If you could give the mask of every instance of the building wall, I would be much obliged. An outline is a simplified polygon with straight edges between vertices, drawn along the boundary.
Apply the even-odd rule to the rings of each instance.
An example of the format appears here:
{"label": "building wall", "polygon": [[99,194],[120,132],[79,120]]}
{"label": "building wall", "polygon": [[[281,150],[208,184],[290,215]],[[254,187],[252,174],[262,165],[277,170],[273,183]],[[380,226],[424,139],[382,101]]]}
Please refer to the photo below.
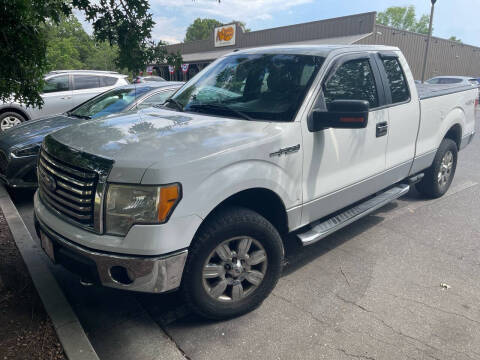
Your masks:
{"label": "building wall", "polygon": [[214,51],[221,49],[225,50],[230,49],[265,46],[293,42],[298,42],[319,39],[333,38],[345,36],[372,33],[374,28],[376,12],[360,14],[329,19],[275,28],[248,32],[244,32],[240,25],[237,23],[236,40],[235,45],[219,48],[214,46],[214,34],[213,31],[209,39],[170,45],[167,46],[167,52],[178,52],[185,54]]}
{"label": "building wall", "polygon": [[[427,64],[426,79],[440,75],[452,75],[480,77],[480,48],[440,38],[432,37],[430,44],[429,58]],[[426,45],[427,36],[411,32],[400,30],[377,24],[373,34],[359,41],[358,44],[372,44],[396,46],[400,48],[406,57],[412,69],[415,79],[421,80],[421,75]]]}

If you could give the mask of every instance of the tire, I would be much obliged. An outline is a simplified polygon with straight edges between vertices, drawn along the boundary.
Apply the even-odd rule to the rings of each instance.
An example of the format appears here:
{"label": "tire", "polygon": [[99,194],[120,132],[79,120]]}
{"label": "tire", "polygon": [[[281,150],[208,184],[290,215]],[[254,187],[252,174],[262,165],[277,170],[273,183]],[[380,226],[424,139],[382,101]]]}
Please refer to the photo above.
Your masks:
{"label": "tire", "polygon": [[458,154],[457,144],[452,139],[445,138],[441,143],[433,162],[430,168],[428,168],[422,181],[416,184],[416,189],[421,193],[432,199],[441,197],[447,192],[453,180],[456,169]]}
{"label": "tire", "polygon": [[[191,246],[185,268],[182,284],[182,292],[188,306],[197,314],[205,318],[217,320],[236,317],[251,311],[258,307],[274,288],[280,276],[282,269],[284,251],[281,238],[275,227],[261,215],[249,209],[236,207],[222,209],[200,229]],[[266,256],[264,261],[256,263],[262,259],[263,251]],[[230,251],[224,249],[225,243]]]}
{"label": "tire", "polygon": [[0,133],[25,121],[25,119],[23,116],[16,112],[5,112],[1,114],[0,115]]}

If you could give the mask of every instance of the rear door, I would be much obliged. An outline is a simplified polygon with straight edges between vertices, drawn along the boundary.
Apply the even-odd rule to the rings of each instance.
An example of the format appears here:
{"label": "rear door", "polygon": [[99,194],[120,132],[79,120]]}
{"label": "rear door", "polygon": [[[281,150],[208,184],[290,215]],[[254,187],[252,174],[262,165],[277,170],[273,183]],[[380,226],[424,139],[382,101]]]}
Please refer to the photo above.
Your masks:
{"label": "rear door", "polygon": [[343,55],[334,60],[317,90],[318,96],[308,116],[310,116],[315,108],[325,111],[333,100],[349,99],[354,100],[367,100],[370,104],[368,124],[365,129],[326,129],[316,132],[309,132],[306,120],[303,122],[302,129],[304,145],[304,175],[302,221],[305,225],[357,201],[381,189],[385,182],[382,176],[385,170],[385,163],[387,144],[387,134],[382,129],[388,122],[388,109],[384,109],[385,95],[378,67],[371,53],[360,53],[353,55]]}
{"label": "rear door", "polygon": [[103,85],[102,81],[102,77],[97,75],[79,74],[73,74],[73,96],[72,98],[73,106],[76,106],[107,90]]}
{"label": "rear door", "polygon": [[70,76],[67,74],[57,75],[46,78],[44,88],[41,96],[44,102],[42,109],[34,108],[30,110],[30,114],[33,120],[34,119],[45,116],[48,116],[64,112],[72,108],[72,92],[70,80]]}
{"label": "rear door", "polygon": [[409,173],[411,164],[415,155],[415,147],[419,127],[420,117],[419,99],[416,91],[416,87],[410,88],[409,84],[413,84],[413,77],[406,61],[398,52],[380,52],[375,58],[379,65],[380,72],[385,86],[386,98],[388,110],[388,142],[386,160],[386,169],[398,169],[397,174],[398,180],[405,178]]}

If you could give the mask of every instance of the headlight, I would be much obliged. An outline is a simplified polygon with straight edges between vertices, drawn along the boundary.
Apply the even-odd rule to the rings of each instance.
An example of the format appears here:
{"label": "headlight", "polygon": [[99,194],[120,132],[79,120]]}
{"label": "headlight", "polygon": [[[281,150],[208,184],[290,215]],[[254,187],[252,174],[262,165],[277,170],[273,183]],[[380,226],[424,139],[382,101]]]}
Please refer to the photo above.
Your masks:
{"label": "headlight", "polygon": [[38,155],[38,154],[40,150],[40,144],[34,144],[36,145],[31,145],[12,151],[13,154],[17,157],[24,157],[29,156]]}
{"label": "headlight", "polygon": [[181,189],[179,184],[175,184],[163,186],[150,186],[110,184],[108,188],[106,199],[106,232],[110,234],[119,235],[125,235],[133,224],[157,224],[166,222],[180,199],[181,195]]}

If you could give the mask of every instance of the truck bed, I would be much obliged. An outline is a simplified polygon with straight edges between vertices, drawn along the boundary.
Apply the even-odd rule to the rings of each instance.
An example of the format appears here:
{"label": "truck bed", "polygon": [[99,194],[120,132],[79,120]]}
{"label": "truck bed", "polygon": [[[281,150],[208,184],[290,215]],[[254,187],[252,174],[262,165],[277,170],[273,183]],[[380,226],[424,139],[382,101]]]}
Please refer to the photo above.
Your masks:
{"label": "truck bed", "polygon": [[444,84],[435,85],[429,84],[416,84],[419,97],[421,100],[450,94],[465,91],[471,90],[476,87],[472,85]]}

